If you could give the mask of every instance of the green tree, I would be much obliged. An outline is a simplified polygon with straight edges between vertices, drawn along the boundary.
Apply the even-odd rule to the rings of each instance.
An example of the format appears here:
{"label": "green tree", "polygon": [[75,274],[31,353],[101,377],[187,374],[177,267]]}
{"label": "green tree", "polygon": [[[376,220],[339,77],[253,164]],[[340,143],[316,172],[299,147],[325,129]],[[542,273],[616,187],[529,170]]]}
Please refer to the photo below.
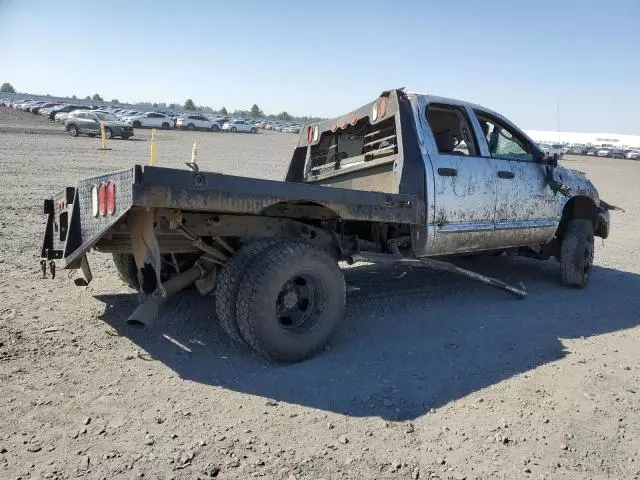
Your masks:
{"label": "green tree", "polygon": [[264,112],[259,108],[257,104],[255,104],[251,107],[250,114],[253,117],[260,117],[264,116]]}
{"label": "green tree", "polygon": [[73,94],[71,98],[73,99],[77,99],[76,95],[74,93],[74,96]]}
{"label": "green tree", "polygon": [[227,109],[223,106],[221,110],[220,109],[220,114],[225,115],[229,114],[228,113]]}
{"label": "green tree", "polygon": [[90,96],[86,96],[85,99],[86,100],[91,100],[91,97]]}
{"label": "green tree", "polygon": [[184,105],[184,109],[188,111],[195,111],[196,107],[192,99],[190,99],[190,98],[186,100]]}
{"label": "green tree", "polygon": [[97,101],[103,101],[103,99],[99,94],[95,93],[92,98],[92,100]]}
{"label": "green tree", "polygon": [[293,118],[292,116],[285,111],[277,115],[276,118],[279,120],[287,121],[291,121]]}
{"label": "green tree", "polygon": [[115,104],[119,104],[120,103],[118,99],[113,99],[112,98],[111,103]]}
{"label": "green tree", "polygon": [[152,106],[154,108],[158,108],[158,104],[157,103],[153,103]]}
{"label": "green tree", "polygon": [[0,92],[3,93],[16,93],[16,91],[12,85],[10,83],[6,82],[0,86]]}

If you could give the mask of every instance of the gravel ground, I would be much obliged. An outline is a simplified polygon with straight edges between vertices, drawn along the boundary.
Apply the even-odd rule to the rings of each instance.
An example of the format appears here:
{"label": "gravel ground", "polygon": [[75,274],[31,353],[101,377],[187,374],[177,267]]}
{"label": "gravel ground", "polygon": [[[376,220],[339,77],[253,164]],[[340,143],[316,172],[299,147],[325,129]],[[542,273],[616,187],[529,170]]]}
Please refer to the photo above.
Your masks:
{"label": "gravel ground", "polygon": [[[110,151],[98,151],[99,139],[72,138],[40,116],[0,108],[0,299],[0,478],[144,478],[403,479],[623,479],[640,478],[639,298],[640,282],[638,162],[569,157],[563,163],[588,173],[606,200],[627,210],[613,214],[611,238],[598,246],[590,288],[579,292],[560,287],[557,263],[505,257],[467,260],[467,266],[511,282],[523,281],[531,294],[524,302],[465,279],[417,268],[355,267],[346,272],[349,288],[346,324],[328,350],[310,361],[293,365],[270,365],[230,343],[216,324],[213,302],[189,292],[171,299],[152,330],[128,330],[124,322],[137,298],[118,279],[107,255],[90,254],[95,280],[86,288],[74,287],[64,271],[54,280],[41,280],[37,261],[45,222],[41,201],[59,188],[87,175],[148,162],[150,132],[137,130],[133,141],[110,140]],[[253,135],[161,131],[158,138],[158,165],[180,167],[190,159],[192,141],[197,141],[201,169],[282,179],[297,135],[272,133]]]}

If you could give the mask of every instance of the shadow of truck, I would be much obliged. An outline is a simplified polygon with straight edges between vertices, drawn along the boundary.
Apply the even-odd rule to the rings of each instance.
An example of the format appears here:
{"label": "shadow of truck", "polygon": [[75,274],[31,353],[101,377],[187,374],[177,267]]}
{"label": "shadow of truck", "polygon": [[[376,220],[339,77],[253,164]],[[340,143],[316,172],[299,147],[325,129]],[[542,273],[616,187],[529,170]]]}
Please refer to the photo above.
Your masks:
{"label": "shadow of truck", "polygon": [[510,257],[488,258],[460,259],[460,265],[514,283],[523,279],[531,294],[526,300],[517,300],[499,291],[454,275],[434,272],[422,267],[368,265],[344,270],[349,288],[345,324],[327,351],[308,361],[291,365],[265,364],[250,351],[233,344],[216,324],[213,299],[201,298],[194,292],[186,292],[169,301],[152,330],[136,330],[126,326],[125,319],[135,305],[136,295],[109,295],[97,297],[107,305],[102,319],[183,378],[236,391],[352,416],[373,416],[395,420],[414,419],[429,410],[567,355],[561,339],[586,337],[633,327],[640,322],[639,308],[640,275],[602,267],[594,267],[589,288],[585,290],[570,290],[559,285],[557,264]]}

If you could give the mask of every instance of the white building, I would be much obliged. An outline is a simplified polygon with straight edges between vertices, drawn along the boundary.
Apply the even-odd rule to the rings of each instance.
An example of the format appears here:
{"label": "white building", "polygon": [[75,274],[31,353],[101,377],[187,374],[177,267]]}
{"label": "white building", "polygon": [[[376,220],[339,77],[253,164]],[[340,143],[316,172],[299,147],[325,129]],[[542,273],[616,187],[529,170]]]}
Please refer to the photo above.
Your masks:
{"label": "white building", "polygon": [[640,135],[628,135],[609,133],[591,133],[569,132],[525,130],[528,135],[537,142],[544,142],[576,144],[592,145],[596,146],[605,145],[623,148],[628,147],[640,148]]}

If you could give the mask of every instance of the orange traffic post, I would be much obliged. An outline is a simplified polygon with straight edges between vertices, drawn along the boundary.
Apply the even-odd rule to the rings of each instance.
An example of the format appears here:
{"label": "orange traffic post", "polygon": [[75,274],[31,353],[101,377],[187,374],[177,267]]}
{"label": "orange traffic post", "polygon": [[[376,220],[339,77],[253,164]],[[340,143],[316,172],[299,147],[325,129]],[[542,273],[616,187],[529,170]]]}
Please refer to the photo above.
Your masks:
{"label": "orange traffic post", "polygon": [[104,122],[100,122],[101,138],[101,146],[98,150],[110,150],[106,145],[106,132]]}
{"label": "orange traffic post", "polygon": [[155,165],[156,161],[156,130],[154,127],[151,132],[151,147],[149,165]]}

